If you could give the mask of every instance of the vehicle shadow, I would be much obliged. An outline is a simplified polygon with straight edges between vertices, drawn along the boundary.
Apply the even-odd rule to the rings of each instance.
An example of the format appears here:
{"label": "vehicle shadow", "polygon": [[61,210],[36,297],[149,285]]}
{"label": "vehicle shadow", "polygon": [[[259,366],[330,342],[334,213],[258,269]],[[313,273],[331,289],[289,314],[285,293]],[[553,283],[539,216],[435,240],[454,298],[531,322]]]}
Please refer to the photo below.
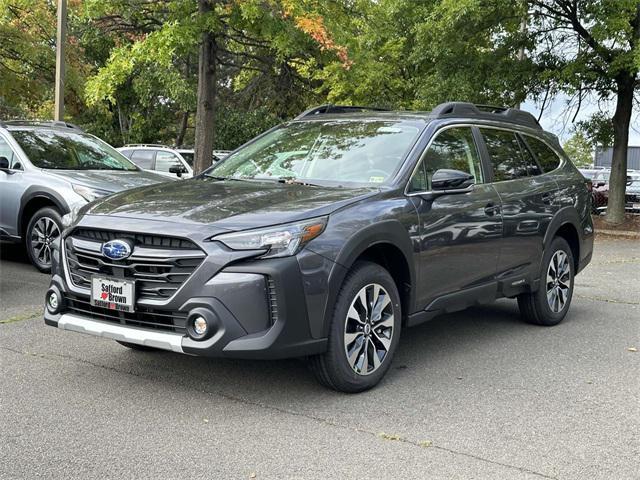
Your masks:
{"label": "vehicle shadow", "polygon": [[21,243],[17,243],[0,241],[0,261],[9,261],[13,262],[29,264],[30,263],[28,258],[27,253],[24,247]]}
{"label": "vehicle shadow", "polygon": [[[438,317],[422,325],[403,331],[398,351],[390,370],[379,386],[365,395],[385,395],[389,388],[395,389],[416,382],[411,377],[416,374],[429,381],[443,381],[439,376],[455,377],[454,370],[474,369],[477,357],[491,355],[500,349],[517,349],[532,342],[532,337],[554,335],[553,330],[524,323],[521,319],[515,301],[503,300],[490,305]],[[317,404],[318,398],[330,399],[340,395],[317,384],[303,359],[262,361],[200,358],[162,352],[146,352],[128,351],[121,348],[112,352],[110,367],[129,372],[135,371],[160,383],[167,383],[174,388],[179,386],[238,399],[252,399],[257,402],[270,401],[276,404],[309,401]],[[564,323],[571,323],[571,316],[579,316],[580,312],[575,311],[567,316]]]}

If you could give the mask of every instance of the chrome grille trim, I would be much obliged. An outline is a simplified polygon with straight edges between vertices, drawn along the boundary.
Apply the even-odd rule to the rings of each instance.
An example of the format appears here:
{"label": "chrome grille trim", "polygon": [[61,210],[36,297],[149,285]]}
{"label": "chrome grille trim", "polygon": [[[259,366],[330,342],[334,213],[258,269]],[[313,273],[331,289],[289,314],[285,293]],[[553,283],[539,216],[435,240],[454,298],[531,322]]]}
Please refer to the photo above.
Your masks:
{"label": "chrome grille trim", "polygon": [[[187,239],[179,245],[193,245],[191,249],[181,248],[147,247],[136,244],[130,257],[124,260],[112,260],[103,256],[101,252],[102,242],[76,237],[75,230],[71,235],[65,238],[63,247],[66,272],[72,286],[82,290],[86,294],[90,289],[90,275],[99,275],[136,281],[137,299],[166,300],[173,296],[204,260],[206,254]],[[138,234],[122,234],[122,238],[136,239]],[[161,237],[153,236],[155,243],[162,243]],[[104,239],[113,236],[105,234]]]}
{"label": "chrome grille trim", "polygon": [[267,290],[268,302],[270,310],[270,319],[272,326],[278,319],[278,311],[277,294],[274,280],[269,277],[267,283]]}

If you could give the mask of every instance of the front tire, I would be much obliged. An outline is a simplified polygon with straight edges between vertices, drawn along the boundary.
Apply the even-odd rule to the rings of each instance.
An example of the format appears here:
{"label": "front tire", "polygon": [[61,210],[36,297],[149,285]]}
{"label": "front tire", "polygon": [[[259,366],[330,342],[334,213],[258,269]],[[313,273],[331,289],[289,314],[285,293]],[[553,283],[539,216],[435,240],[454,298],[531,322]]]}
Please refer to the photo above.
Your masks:
{"label": "front tire", "polygon": [[50,273],[52,265],[52,243],[59,238],[62,231],[62,220],[60,214],[57,209],[50,207],[46,207],[37,211],[31,218],[28,223],[25,236],[25,246],[31,263],[40,271],[44,273]]}
{"label": "front tire", "polygon": [[533,293],[522,294],[518,296],[518,304],[522,316],[527,322],[544,326],[551,326],[556,325],[562,321],[568,312],[572,299],[574,284],[574,268],[573,254],[570,246],[564,238],[556,237],[545,253],[542,263],[542,270],[540,274],[541,281],[539,289]]}
{"label": "front tire", "polygon": [[348,393],[362,392],[375,386],[388,371],[399,340],[401,328],[401,312],[400,299],[395,282],[387,270],[377,264],[369,262],[358,262],[348,273],[342,286],[335,305],[329,336],[327,353],[310,358],[310,365],[320,383],[331,389]]}

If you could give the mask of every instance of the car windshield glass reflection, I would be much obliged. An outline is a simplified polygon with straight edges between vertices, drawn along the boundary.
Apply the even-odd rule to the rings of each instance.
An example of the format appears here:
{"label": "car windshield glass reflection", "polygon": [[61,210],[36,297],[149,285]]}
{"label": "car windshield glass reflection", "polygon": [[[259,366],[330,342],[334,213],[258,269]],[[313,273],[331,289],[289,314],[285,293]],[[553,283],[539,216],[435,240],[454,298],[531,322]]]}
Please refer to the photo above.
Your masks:
{"label": "car windshield glass reflection", "polygon": [[74,132],[47,130],[18,130],[11,133],[35,167],[46,169],[88,170],[122,170],[133,171],[137,170],[134,164],[127,159],[120,153],[107,144],[90,135]]}
{"label": "car windshield glass reflection", "polygon": [[208,172],[211,176],[243,179],[304,180],[351,182],[363,184],[380,184],[390,179],[417,138],[419,131],[418,126],[407,122],[385,121],[352,122],[348,121],[298,122],[274,130],[232,155]]}

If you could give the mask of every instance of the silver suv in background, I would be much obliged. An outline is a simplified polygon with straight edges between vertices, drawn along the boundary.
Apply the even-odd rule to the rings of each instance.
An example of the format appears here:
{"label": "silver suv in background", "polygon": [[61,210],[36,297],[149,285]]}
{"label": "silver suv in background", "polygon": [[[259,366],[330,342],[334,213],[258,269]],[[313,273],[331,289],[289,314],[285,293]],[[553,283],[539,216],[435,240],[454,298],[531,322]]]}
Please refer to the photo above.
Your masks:
{"label": "silver suv in background", "polygon": [[12,121],[0,123],[0,239],[17,242],[24,241],[31,262],[42,272],[49,272],[51,268],[51,244],[59,237],[62,230],[62,216],[83,205],[105,195],[135,187],[149,185],[166,181],[164,177],[143,171],[106,143],[71,124],[63,122],[38,122]]}

